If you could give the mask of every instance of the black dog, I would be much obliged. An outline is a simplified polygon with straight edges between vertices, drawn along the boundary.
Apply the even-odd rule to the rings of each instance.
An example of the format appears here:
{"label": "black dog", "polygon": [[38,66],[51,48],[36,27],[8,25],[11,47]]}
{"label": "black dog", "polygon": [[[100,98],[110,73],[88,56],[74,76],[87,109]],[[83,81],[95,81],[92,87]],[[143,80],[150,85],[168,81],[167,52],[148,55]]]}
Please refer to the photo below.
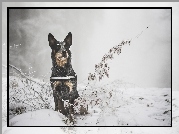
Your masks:
{"label": "black dog", "polygon": [[[50,32],[48,36],[49,46],[50,46],[52,50],[51,55],[53,68],[52,66],[52,73],[51,78],[50,80],[53,91],[54,100],[55,104],[55,111],[59,111],[58,110],[63,114],[68,116],[69,115],[70,116],[74,114],[74,110],[73,103],[74,105],[74,100],[79,97],[79,95],[77,89],[77,76],[72,67],[71,60],[71,53],[70,49],[69,49],[72,44],[72,35],[70,31],[64,40],[65,41],[57,41],[51,33]],[[64,101],[66,101],[67,99],[69,106],[67,107],[64,106]]]}

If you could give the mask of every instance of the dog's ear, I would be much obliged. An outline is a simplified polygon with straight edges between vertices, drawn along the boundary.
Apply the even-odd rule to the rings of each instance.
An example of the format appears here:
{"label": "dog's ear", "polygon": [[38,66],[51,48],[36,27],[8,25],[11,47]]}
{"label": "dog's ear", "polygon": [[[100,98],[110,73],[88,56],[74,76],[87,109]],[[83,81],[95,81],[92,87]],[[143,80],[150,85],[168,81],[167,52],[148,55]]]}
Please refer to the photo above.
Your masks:
{"label": "dog's ear", "polygon": [[72,33],[70,31],[64,40],[65,44],[66,42],[65,46],[66,48],[70,48],[70,47],[72,44]]}
{"label": "dog's ear", "polygon": [[48,36],[49,46],[53,49],[55,49],[57,44],[57,41],[51,33],[49,33]]}

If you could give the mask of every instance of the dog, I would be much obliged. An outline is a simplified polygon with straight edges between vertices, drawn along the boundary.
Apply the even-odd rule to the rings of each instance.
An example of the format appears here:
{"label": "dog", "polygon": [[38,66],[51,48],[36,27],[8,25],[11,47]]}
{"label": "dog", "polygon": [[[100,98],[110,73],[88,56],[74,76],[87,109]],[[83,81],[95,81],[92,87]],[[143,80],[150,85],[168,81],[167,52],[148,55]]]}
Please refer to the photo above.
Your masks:
{"label": "dog", "polygon": [[[55,105],[55,111],[59,111],[60,112],[64,115],[68,116],[70,118],[70,122],[73,122],[72,115],[74,115],[74,100],[78,98],[79,96],[77,89],[77,76],[75,72],[72,67],[71,60],[71,54],[70,47],[72,44],[72,34],[70,31],[64,40],[65,41],[57,41],[51,33],[48,34],[48,37],[49,45],[52,50],[51,54],[52,64],[52,73],[50,78],[51,86],[53,90],[53,94]],[[68,102],[68,106],[65,106],[64,102]]]}

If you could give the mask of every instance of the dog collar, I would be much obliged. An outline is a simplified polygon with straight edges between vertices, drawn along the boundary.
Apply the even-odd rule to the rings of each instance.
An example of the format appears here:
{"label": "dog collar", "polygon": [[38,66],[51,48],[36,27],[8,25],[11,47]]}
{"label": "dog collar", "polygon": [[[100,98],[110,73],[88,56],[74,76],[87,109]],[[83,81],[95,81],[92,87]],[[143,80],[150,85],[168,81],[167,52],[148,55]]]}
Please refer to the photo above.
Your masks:
{"label": "dog collar", "polygon": [[75,78],[74,76],[67,76],[65,77],[50,77],[50,79],[55,80],[67,80]]}

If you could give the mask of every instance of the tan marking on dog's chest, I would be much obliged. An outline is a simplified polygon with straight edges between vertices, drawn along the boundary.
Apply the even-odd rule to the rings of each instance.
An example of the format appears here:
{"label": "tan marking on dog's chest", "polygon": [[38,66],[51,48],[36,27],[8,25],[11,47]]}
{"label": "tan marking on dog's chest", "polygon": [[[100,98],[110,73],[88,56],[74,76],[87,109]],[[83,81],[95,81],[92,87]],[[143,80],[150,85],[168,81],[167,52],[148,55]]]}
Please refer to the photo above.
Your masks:
{"label": "tan marking on dog's chest", "polygon": [[66,84],[64,85],[67,85],[70,89],[70,93],[73,89],[73,83],[69,81],[68,81],[64,83]]}
{"label": "tan marking on dog's chest", "polygon": [[[73,89],[73,83],[70,81],[66,81],[64,84],[70,88],[70,93]],[[56,81],[53,83],[55,90],[57,86],[61,84],[61,82],[60,81]]]}
{"label": "tan marking on dog's chest", "polygon": [[60,84],[62,83],[60,81],[56,81],[52,84],[54,85],[54,89],[56,89],[56,87]]}

